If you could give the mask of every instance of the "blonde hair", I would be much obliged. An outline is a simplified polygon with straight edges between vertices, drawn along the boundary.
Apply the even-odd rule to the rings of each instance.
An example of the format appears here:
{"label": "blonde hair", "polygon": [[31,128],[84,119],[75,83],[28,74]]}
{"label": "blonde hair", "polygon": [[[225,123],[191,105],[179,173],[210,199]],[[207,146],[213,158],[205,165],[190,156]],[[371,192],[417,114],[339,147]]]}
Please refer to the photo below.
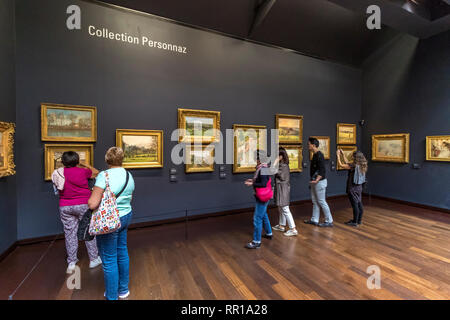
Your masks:
{"label": "blonde hair", "polygon": [[123,161],[124,157],[124,152],[121,148],[117,147],[112,147],[106,152],[105,159],[106,163],[111,166],[122,166]]}

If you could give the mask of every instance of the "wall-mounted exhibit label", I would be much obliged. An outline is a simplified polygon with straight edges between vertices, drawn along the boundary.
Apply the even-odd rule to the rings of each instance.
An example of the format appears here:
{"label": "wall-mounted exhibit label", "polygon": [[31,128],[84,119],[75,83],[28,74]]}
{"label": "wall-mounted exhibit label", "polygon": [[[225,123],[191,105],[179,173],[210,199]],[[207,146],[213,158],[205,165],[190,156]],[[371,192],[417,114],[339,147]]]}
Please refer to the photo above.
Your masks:
{"label": "wall-mounted exhibit label", "polygon": [[187,54],[188,50],[187,47],[172,43],[165,42],[161,41],[157,41],[152,39],[148,36],[134,36],[127,33],[123,33],[113,32],[106,28],[102,27],[98,27],[91,25],[88,28],[89,35],[92,37],[102,38],[110,40],[123,42],[128,44],[145,46],[151,48],[163,50],[170,51],[182,54]]}

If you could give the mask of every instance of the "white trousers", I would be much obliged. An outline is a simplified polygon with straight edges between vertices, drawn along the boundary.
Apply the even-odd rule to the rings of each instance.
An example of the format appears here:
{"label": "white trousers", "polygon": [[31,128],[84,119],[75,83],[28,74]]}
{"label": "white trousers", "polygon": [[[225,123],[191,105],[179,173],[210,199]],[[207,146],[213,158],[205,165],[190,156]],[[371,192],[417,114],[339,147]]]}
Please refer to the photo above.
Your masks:
{"label": "white trousers", "polygon": [[283,207],[278,207],[279,209],[279,214],[280,218],[279,221],[279,225],[284,226],[286,226],[286,220],[290,229],[294,229],[296,226],[291,212],[288,205]]}

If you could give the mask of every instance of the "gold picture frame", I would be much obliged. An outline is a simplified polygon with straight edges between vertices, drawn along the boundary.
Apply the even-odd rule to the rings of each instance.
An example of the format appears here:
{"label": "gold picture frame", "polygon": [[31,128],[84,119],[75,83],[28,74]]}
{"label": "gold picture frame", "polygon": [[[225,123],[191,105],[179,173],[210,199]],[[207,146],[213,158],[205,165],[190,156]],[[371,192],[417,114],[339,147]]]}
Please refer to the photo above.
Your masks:
{"label": "gold picture frame", "polygon": [[51,177],[54,170],[62,167],[62,163],[60,161],[61,154],[67,151],[73,151],[78,153],[80,157],[80,162],[82,163],[87,161],[90,166],[94,166],[94,149],[92,144],[45,144],[44,149],[45,168],[44,179],[47,181],[51,181]]}
{"label": "gold picture frame", "polygon": [[[353,153],[357,151],[357,146],[338,145],[337,148],[336,156],[337,158],[340,156],[338,151],[340,148],[344,152],[344,156],[347,158],[347,162],[351,162],[353,161],[352,158]],[[337,165],[337,170],[345,170],[344,168],[339,165],[339,161],[336,161]],[[342,159],[341,160],[342,162]]]}
{"label": "gold picture frame", "polygon": [[[179,142],[182,143],[211,143],[220,142],[220,117],[221,113],[217,111],[199,110],[189,109],[178,109],[178,116]],[[196,127],[195,129],[196,122],[201,124],[200,125],[202,132],[202,136],[195,136]],[[205,133],[212,133],[209,135],[205,135]]]}
{"label": "gold picture frame", "polygon": [[46,103],[41,103],[41,137],[42,141],[63,142],[97,142],[97,108],[89,106],[82,106],[66,105]]}
{"label": "gold picture frame", "polygon": [[[331,140],[329,136],[310,136],[319,140],[319,150],[323,153],[324,157],[325,160],[329,160],[331,158],[330,151],[331,149],[330,144]],[[310,151],[310,160],[312,160],[313,156],[314,155],[312,151]]]}
{"label": "gold picture frame", "polygon": [[352,124],[338,123],[337,126],[337,145],[356,145],[357,141],[357,129],[356,124]]}
{"label": "gold picture frame", "polygon": [[[256,171],[256,163],[255,154],[258,149],[261,149],[267,151],[267,137],[266,126],[244,125],[237,125],[233,125],[234,136],[233,143],[234,147],[233,152],[233,173],[248,173]],[[251,135],[256,134],[256,137]]]}
{"label": "gold picture frame", "polygon": [[116,146],[122,148],[124,151],[125,155],[123,163],[123,167],[129,169],[161,168],[163,168],[163,130],[146,130],[124,129],[116,129]]}
{"label": "gold picture frame", "polygon": [[394,134],[372,135],[372,161],[383,162],[405,163],[409,163],[410,133],[402,133],[400,134]]}
{"label": "gold picture frame", "polygon": [[[212,172],[214,171],[215,163],[215,146],[211,144],[212,145],[185,145],[185,159],[186,173],[191,173]],[[200,164],[197,159],[202,159]],[[205,151],[209,155],[205,156]],[[198,155],[200,152],[201,156],[199,158]],[[205,157],[207,160],[205,162]]]}
{"label": "gold picture frame", "polygon": [[426,161],[437,161],[450,162],[450,135],[443,135],[439,136],[426,136]]}
{"label": "gold picture frame", "polygon": [[15,168],[14,157],[14,142],[15,124],[6,122],[0,122],[0,178],[16,174]]}
{"label": "gold picture frame", "polygon": [[290,172],[302,172],[303,170],[303,146],[301,145],[280,145],[280,147],[284,148],[286,151],[289,157],[289,162]]}
{"label": "gold picture frame", "polygon": [[303,134],[303,116],[296,115],[276,114],[276,129],[279,130],[279,144],[302,144]]}

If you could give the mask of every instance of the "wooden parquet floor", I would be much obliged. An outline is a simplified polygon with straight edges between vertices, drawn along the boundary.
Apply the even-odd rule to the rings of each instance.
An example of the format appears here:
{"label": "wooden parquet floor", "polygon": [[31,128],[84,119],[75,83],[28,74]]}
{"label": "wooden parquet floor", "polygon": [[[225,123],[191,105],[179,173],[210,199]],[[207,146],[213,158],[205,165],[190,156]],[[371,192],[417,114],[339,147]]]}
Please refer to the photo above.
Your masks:
{"label": "wooden parquet floor", "polygon": [[[351,217],[351,208],[346,198],[332,200],[330,204],[335,220],[335,228],[323,228],[303,224],[303,220],[311,216],[311,204],[305,204],[291,207],[300,234],[296,237],[288,238],[276,232],[273,240],[263,239],[262,247],[257,250],[248,250],[243,247],[252,237],[252,212],[192,221],[188,225],[188,240],[185,239],[185,227],[183,223],[129,230],[130,278],[131,299],[187,299],[191,300],[214,299],[226,300],[249,299],[450,299],[450,214],[403,205],[382,200],[365,201],[365,214],[362,227],[356,228],[342,224]],[[101,267],[90,271],[85,247],[80,246],[81,290],[69,290],[66,285],[64,241],[58,240],[49,248],[49,242],[19,247],[0,263],[0,299],[7,299],[45,251],[45,256],[16,293],[13,299],[103,299],[103,275]],[[367,289],[367,267],[377,265],[381,272],[381,289]],[[277,224],[278,214],[273,208],[270,212],[272,224]]]}

